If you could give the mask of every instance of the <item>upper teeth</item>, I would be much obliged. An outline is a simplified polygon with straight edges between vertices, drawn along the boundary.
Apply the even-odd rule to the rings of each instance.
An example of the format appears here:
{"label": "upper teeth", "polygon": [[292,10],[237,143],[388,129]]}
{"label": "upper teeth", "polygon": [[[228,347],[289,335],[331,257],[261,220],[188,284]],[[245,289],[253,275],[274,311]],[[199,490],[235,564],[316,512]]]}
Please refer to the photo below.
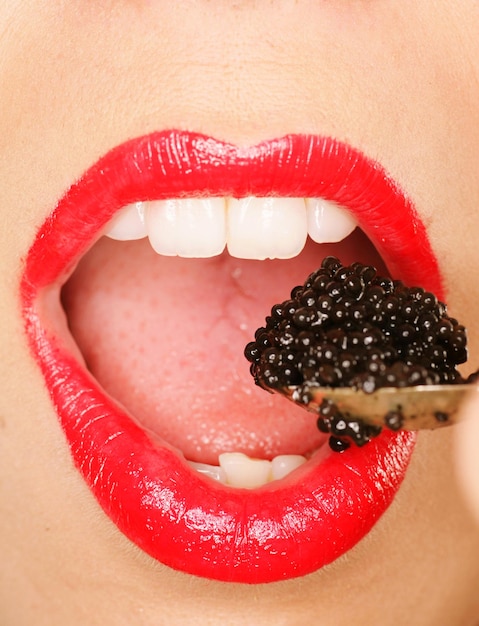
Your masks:
{"label": "upper teeth", "polygon": [[231,256],[248,259],[291,258],[299,254],[304,246],[308,235],[318,243],[337,242],[348,236],[357,227],[357,222],[348,211],[331,202],[318,198],[251,197],[241,199],[227,198],[192,198],[139,202],[127,206],[120,210],[109,224],[106,234],[113,239],[124,240],[140,239],[148,236],[152,246],[157,253],[169,256],[196,257],[210,257],[220,254],[226,245]]}

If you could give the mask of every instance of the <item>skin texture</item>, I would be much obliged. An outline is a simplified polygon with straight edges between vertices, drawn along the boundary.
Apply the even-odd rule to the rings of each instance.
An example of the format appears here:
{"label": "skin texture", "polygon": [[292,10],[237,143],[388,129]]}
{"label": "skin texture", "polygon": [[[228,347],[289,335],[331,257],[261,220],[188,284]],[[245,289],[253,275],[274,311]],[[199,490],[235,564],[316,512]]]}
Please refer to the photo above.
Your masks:
{"label": "skin texture", "polygon": [[292,132],[335,136],[354,145],[380,162],[412,197],[426,226],[445,280],[449,311],[468,327],[472,362],[479,361],[479,278],[477,240],[471,234],[479,227],[477,162],[479,158],[479,5],[473,0],[441,1],[431,7],[413,0],[233,2],[194,0],[176,3],[143,0],[68,3],[12,0],[0,8],[0,138],[0,343],[3,351],[0,366],[0,622],[6,626],[104,624],[177,625],[200,624],[321,624],[436,625],[473,626],[479,622],[479,530],[456,482],[452,431],[421,434],[408,476],[391,509],[356,548],[328,567],[302,579],[256,587],[216,583],[173,572],[140,553],[105,518],[76,471],[44,386],[26,344],[18,304],[18,285],[24,257],[37,230],[67,187],[103,153],[124,140],[163,128],[192,129],[243,145]]}
{"label": "skin texture", "polygon": [[458,476],[466,498],[477,520],[479,521],[479,482],[477,478],[479,475],[479,461],[476,448],[479,437],[479,402],[471,399],[465,406],[462,415],[464,422],[457,430],[456,451]]}

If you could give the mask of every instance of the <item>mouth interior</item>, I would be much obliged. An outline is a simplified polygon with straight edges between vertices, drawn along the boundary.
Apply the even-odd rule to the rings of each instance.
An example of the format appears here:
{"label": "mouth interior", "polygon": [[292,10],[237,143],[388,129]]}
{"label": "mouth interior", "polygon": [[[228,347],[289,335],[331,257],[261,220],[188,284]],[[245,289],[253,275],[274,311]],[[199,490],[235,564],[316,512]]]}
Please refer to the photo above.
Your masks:
{"label": "mouth interior", "polygon": [[374,265],[383,273],[388,273],[382,260],[366,236],[358,229],[339,244],[316,244],[309,241],[299,256],[289,260],[256,261],[233,258],[227,252],[204,260],[158,256],[145,239],[123,243],[102,237],[83,258],[62,291],[62,300],[71,333],[83,356],[86,365],[103,389],[125,407],[140,424],[183,452],[188,460],[217,465],[219,453],[242,452],[251,457],[270,459],[281,454],[301,454],[307,457],[328,438],[317,430],[314,416],[276,395],[269,394],[255,386],[242,351],[274,304],[285,300],[294,286],[303,283],[306,276],[319,266],[325,255],[335,255],[345,264],[357,261]]}

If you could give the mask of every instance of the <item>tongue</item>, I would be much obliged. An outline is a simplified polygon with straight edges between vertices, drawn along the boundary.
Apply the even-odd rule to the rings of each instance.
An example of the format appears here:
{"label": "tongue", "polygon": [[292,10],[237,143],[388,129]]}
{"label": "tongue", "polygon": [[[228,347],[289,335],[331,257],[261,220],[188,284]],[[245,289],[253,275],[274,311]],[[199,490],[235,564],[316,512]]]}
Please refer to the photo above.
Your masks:
{"label": "tongue", "polygon": [[287,261],[251,261],[232,258],[227,253],[210,259],[184,259],[157,256],[146,241],[116,242],[103,238],[85,257],[65,288],[63,295],[72,333],[90,370],[105,390],[121,403],[143,425],[181,450],[189,460],[206,463],[217,463],[218,454],[228,451],[239,451],[255,457],[270,458],[280,454],[306,454],[319,446],[324,439],[315,426],[315,417],[276,395],[270,395],[254,385],[243,350],[274,304],[287,298],[292,287],[303,282],[307,275],[319,266],[323,256],[335,253],[345,263],[360,260],[382,264],[368,249],[368,259],[364,259],[364,237],[356,232],[340,246],[309,244],[298,258]]}

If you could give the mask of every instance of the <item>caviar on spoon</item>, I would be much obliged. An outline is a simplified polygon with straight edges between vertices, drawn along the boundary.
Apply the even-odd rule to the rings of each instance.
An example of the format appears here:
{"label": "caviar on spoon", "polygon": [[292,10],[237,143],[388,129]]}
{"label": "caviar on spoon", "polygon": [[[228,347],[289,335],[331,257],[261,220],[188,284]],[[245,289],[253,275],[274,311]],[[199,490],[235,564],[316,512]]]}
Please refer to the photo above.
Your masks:
{"label": "caviar on spoon", "polygon": [[379,434],[382,428],[414,430],[435,428],[453,423],[460,401],[474,388],[468,384],[478,378],[477,372],[465,380],[456,367],[467,360],[467,340],[465,328],[455,319],[448,316],[446,306],[431,293],[419,287],[406,287],[402,282],[378,275],[375,268],[358,262],[344,267],[336,257],[326,257],[320,268],[309,276],[303,285],[292,290],[290,299],[273,306],[264,326],[255,331],[255,340],[244,348],[256,384],[271,392],[277,392],[318,415],[318,429],[331,434],[330,445],[337,452],[345,449],[353,442],[360,447]]}

